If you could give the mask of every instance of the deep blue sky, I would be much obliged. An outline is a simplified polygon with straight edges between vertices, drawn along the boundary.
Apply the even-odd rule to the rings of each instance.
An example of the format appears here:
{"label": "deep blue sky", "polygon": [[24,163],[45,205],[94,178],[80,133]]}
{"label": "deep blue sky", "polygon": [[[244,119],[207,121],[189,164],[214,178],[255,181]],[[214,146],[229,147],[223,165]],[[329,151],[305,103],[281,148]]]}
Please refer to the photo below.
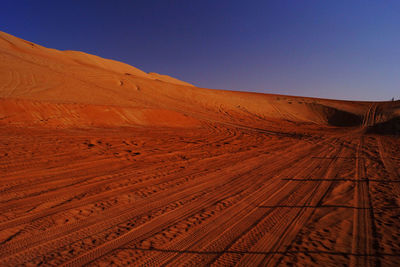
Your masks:
{"label": "deep blue sky", "polygon": [[47,47],[65,50],[78,50],[125,62],[148,72],[156,72],[173,76],[201,87],[343,99],[366,100],[387,100],[393,97],[400,98],[400,0],[375,0],[302,0],[250,1],[218,0],[98,1],[58,1],[10,0],[1,2],[0,13],[0,30]]}

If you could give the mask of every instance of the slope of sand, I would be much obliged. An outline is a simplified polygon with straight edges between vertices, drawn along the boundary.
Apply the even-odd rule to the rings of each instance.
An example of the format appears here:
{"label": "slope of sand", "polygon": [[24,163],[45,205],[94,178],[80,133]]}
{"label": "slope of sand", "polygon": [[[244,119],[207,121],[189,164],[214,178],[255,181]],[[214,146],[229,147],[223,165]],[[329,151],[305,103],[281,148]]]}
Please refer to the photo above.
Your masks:
{"label": "slope of sand", "polygon": [[0,32],[0,266],[38,265],[147,266],[171,265],[224,266],[241,265],[258,266],[395,266],[400,260],[400,229],[397,221],[400,216],[400,102],[357,102],[203,89],[165,75],[144,72],[126,64],[75,51],[60,51],[46,48]]}

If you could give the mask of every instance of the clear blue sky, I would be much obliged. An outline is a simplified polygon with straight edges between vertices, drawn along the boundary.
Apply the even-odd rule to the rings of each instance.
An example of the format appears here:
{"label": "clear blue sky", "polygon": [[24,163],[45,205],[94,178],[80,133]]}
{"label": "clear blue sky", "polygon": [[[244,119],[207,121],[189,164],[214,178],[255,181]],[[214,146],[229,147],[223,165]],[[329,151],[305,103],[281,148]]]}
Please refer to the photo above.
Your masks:
{"label": "clear blue sky", "polygon": [[125,62],[148,72],[156,72],[173,76],[201,87],[343,99],[368,100],[387,100],[393,97],[400,98],[400,1],[396,0],[301,0],[252,1],[218,0],[99,1],[75,1],[71,0],[59,1],[10,0],[1,2],[0,15],[0,30],[48,47],[64,50],[78,50]]}

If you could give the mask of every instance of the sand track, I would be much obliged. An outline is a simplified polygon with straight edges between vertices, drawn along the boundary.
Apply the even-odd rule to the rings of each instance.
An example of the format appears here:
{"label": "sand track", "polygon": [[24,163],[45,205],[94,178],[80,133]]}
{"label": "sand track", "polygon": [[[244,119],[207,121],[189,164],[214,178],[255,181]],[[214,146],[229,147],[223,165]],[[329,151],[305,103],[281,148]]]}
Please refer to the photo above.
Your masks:
{"label": "sand track", "polygon": [[[376,204],[375,186],[388,183],[397,191],[399,184],[389,182],[399,180],[396,161],[384,142],[399,142],[385,137],[368,138],[355,131],[356,139],[346,133],[302,138],[263,133],[256,134],[249,130],[213,123],[217,127],[181,130],[154,128],[150,137],[146,128],[119,129],[117,138],[113,129],[55,130],[58,135],[49,135],[47,129],[35,128],[29,136],[22,128],[2,128],[2,135],[3,163],[8,168],[3,171],[0,230],[1,238],[0,261],[3,266],[13,266],[26,263],[74,266],[88,264],[96,264],[180,265],[188,264],[213,265],[252,264],[273,266],[290,262],[318,264],[318,254],[328,264],[335,261],[355,266],[368,265],[395,261],[400,258],[388,248],[389,244],[382,245],[376,211],[400,212],[400,207]],[[309,224],[320,223],[314,219],[323,210],[325,218],[331,211],[346,210],[353,213],[339,223],[352,225],[343,237],[343,229],[325,225],[323,234],[338,237],[335,241],[320,235],[321,248],[304,243],[299,247],[300,239],[307,237]],[[34,141],[31,151],[40,157],[29,157],[19,151],[27,150],[27,146],[14,146],[12,153],[6,151],[9,144],[22,139]],[[368,176],[372,167],[388,173],[389,180]],[[348,244],[332,250],[329,242]],[[50,172],[39,163],[48,157],[54,159],[46,163]],[[9,164],[23,157],[25,165]],[[382,159],[382,165],[372,165],[375,157]],[[345,192],[337,191],[343,184],[348,187]],[[400,245],[397,240],[390,240],[395,247]],[[348,199],[352,202],[344,202],[340,200]]]}

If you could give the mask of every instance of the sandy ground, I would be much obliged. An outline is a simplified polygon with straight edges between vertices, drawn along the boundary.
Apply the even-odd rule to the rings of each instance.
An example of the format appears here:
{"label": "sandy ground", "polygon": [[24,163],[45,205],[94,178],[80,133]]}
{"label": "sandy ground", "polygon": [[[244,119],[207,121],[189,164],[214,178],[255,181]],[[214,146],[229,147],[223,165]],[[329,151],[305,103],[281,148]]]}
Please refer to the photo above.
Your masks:
{"label": "sandy ground", "polygon": [[78,52],[63,52],[45,48],[2,33],[0,37],[0,82],[0,266],[127,266],[234,266],[397,266],[400,261],[400,173],[399,102],[353,102],[201,89],[164,75],[148,74],[129,66]]}

